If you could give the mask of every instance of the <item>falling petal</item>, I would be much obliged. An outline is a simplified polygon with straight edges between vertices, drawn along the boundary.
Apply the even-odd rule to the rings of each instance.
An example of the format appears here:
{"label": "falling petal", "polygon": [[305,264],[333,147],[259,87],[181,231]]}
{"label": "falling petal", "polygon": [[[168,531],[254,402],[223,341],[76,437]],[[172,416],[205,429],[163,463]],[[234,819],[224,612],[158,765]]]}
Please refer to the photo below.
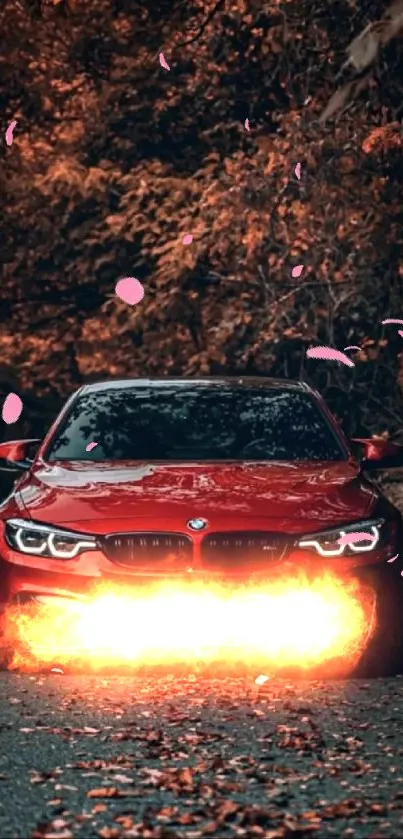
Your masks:
{"label": "falling petal", "polygon": [[140,302],[144,296],[144,289],[140,281],[133,277],[127,277],[120,280],[115,287],[115,291],[118,297],[126,303],[134,305]]}
{"label": "falling petal", "polygon": [[10,424],[15,423],[18,419],[22,411],[23,407],[22,401],[18,395],[14,393],[9,393],[4,401],[2,409],[2,418],[5,423]]}
{"label": "falling petal", "polygon": [[399,554],[394,555],[391,559],[387,560],[387,563],[391,563],[395,561],[399,556]]}
{"label": "falling petal", "polygon": [[301,175],[301,164],[302,163],[298,162],[295,167],[295,174],[298,180],[300,179]]}
{"label": "falling petal", "polygon": [[244,125],[246,130],[249,131],[250,131],[249,119],[247,118],[245,121]]}
{"label": "falling petal", "polygon": [[344,351],[351,350],[359,350],[362,349],[358,346],[354,345],[349,345],[344,348]]}
{"label": "falling petal", "polygon": [[169,71],[170,69],[170,67],[167,62],[164,56],[163,52],[161,52],[160,54],[159,52],[159,57],[160,65],[165,69]]}
{"label": "falling petal", "polygon": [[300,264],[300,265],[295,266],[292,270],[292,276],[293,278],[297,278],[301,276],[302,272],[303,272],[304,266]]}
{"label": "falling petal", "polygon": [[368,532],[358,532],[345,533],[338,541],[338,544],[341,546],[350,545],[362,541],[373,541],[374,535]]}
{"label": "falling petal", "polygon": [[398,333],[400,337],[403,337],[403,330],[398,330]]}
{"label": "falling petal", "polygon": [[97,442],[90,442],[86,447],[86,451],[89,452],[95,448],[98,444]]}
{"label": "falling petal", "polygon": [[63,674],[64,676],[64,672],[61,668],[57,667],[53,667],[52,669],[51,667],[51,672],[54,673]]}
{"label": "falling petal", "polygon": [[403,324],[403,319],[395,319],[391,318],[393,319],[387,319],[382,321],[382,325],[393,324]]}
{"label": "falling petal", "polygon": [[270,677],[263,675],[259,675],[255,680],[255,684],[259,685],[263,685],[264,684],[268,681]]}
{"label": "falling petal", "polygon": [[351,367],[355,366],[354,362],[353,362],[342,352],[331,348],[326,346],[321,346],[317,347],[313,347],[308,349],[306,354],[308,358],[318,359],[333,360],[341,362],[347,366]]}
{"label": "falling petal", "polygon": [[5,138],[7,146],[11,146],[13,142],[13,132],[18,121],[14,120],[9,124],[5,134]]}
{"label": "falling petal", "polygon": [[183,238],[182,242],[185,245],[191,244],[193,240],[193,235],[191,234],[186,234]]}

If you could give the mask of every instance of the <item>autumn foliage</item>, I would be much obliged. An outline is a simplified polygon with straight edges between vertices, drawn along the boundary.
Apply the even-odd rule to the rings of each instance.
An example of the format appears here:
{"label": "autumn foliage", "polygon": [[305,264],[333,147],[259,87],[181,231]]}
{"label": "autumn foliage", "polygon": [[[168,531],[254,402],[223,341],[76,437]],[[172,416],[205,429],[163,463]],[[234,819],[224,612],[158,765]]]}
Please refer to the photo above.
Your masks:
{"label": "autumn foliage", "polygon": [[[343,114],[323,125],[317,119],[334,91],[347,44],[367,23],[381,15],[386,4],[357,0],[293,0],[263,4],[250,0],[221,3],[200,34],[216,0],[153,0],[3,0],[0,12],[2,47],[0,56],[2,221],[0,230],[2,257],[0,353],[2,362],[18,380],[20,391],[58,400],[88,378],[132,375],[250,373],[306,378],[323,392],[351,434],[388,430],[397,435],[402,424],[403,344],[396,327],[380,325],[383,318],[402,316],[402,137],[401,40],[388,44],[367,86]],[[304,358],[306,349],[314,343],[361,346],[354,368]],[[144,300],[135,308],[121,302],[113,292],[117,281],[127,275],[139,278],[146,288]],[[17,120],[12,147],[5,146],[4,133],[11,119]],[[295,264],[304,264],[303,274],[296,280],[290,274]],[[158,52],[163,51],[171,71],[160,67]],[[181,244],[185,233],[193,234],[192,245]],[[293,173],[300,161],[301,180]]]}

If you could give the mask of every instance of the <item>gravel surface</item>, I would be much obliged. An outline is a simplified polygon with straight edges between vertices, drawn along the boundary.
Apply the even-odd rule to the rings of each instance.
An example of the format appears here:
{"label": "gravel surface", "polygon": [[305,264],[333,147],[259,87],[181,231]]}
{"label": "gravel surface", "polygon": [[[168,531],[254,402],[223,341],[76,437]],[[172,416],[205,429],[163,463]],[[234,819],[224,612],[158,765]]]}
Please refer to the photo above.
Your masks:
{"label": "gravel surface", "polygon": [[6,839],[92,837],[111,839],[122,837],[266,837],[270,839],[304,839],[308,837],[348,837],[397,839],[403,836],[403,679],[337,682],[293,682],[273,680],[260,690],[244,677],[212,680],[169,676],[115,677],[57,675],[35,676],[6,673],[0,674],[0,835]]}

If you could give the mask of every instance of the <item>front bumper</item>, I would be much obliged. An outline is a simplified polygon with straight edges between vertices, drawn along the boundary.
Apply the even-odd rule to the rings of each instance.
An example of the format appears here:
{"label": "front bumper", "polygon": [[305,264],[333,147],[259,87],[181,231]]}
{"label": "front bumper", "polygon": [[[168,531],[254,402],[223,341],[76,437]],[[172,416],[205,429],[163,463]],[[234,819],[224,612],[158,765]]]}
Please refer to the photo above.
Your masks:
{"label": "front bumper", "polygon": [[[283,591],[301,589],[332,573],[346,596],[357,583],[366,605],[364,625],[367,645],[377,626],[376,655],[382,660],[384,648],[391,643],[397,648],[401,642],[401,608],[403,592],[403,581],[396,564],[368,560],[368,554],[357,561],[331,561],[317,560],[300,551],[297,555],[258,574],[251,572],[250,568],[239,569],[237,574],[212,574],[200,567],[190,572],[182,569],[150,574],[141,573],[141,569],[129,574],[122,569],[106,568],[107,560],[93,552],[68,562],[27,557],[23,563],[1,559],[3,607],[11,606],[11,612],[26,616],[28,622],[25,626],[35,626],[38,614],[44,608],[64,612],[69,615],[72,601],[84,602],[85,612],[107,593],[117,593],[130,598],[134,612],[140,611],[144,618],[136,627],[134,634],[142,635],[144,626],[150,627],[150,619],[160,638],[164,639],[169,621],[179,615],[179,609],[163,617],[156,607],[144,612],[144,598],[148,598],[150,590],[158,590],[160,584],[170,583],[170,591],[183,592],[183,583],[198,588],[199,582],[204,590],[214,593],[216,585],[228,587],[230,593],[242,592],[248,585],[264,591],[266,585],[275,587],[278,582]],[[64,662],[66,658],[75,659],[74,650],[63,647],[69,633],[62,632],[57,643],[46,649],[46,639],[54,635],[52,629],[44,633],[45,647],[38,652],[43,661]],[[271,632],[280,637],[291,618],[294,629],[294,636],[298,638],[302,626],[312,617],[309,609],[298,621],[292,609],[287,606],[281,616],[282,627],[271,624]],[[192,609],[182,601],[181,634],[186,626],[186,636],[195,618]],[[196,616],[200,626],[212,627],[208,608],[202,618]],[[337,671],[327,671],[329,662],[325,661],[324,670],[318,669],[318,675],[334,675]],[[105,615],[100,621],[100,629],[114,625]],[[127,632],[123,629],[114,650],[119,650],[121,639],[127,638]],[[223,615],[219,628],[226,622]],[[343,659],[339,654],[337,668]],[[10,612],[6,607],[5,622]],[[248,628],[248,619],[242,625]],[[333,610],[329,602],[329,614]],[[316,635],[321,635],[320,626]]]}
{"label": "front bumper", "polygon": [[179,584],[192,582],[225,584],[229,586],[241,585],[246,583],[251,585],[288,579],[293,580],[302,574],[311,581],[329,572],[341,579],[354,578],[381,591],[383,587],[392,587],[395,592],[403,590],[403,580],[393,565],[378,562],[354,564],[349,567],[323,562],[312,562],[311,558],[304,557],[299,560],[287,561],[269,570],[254,571],[247,567],[239,569],[235,572],[215,572],[203,569],[185,569],[146,573],[140,569],[133,573],[113,573],[110,569],[105,573],[87,574],[77,568],[73,570],[43,568],[15,565],[0,559],[1,586],[0,591],[0,612],[8,604],[15,602],[27,602],[31,597],[42,596],[67,597],[89,597],[93,591],[100,587],[109,586],[113,589],[138,590],[166,581]]}
{"label": "front bumper", "polygon": [[[192,533],[192,554],[182,561],[149,560],[138,562],[128,567],[109,557],[101,549],[86,551],[69,560],[44,558],[37,555],[24,554],[11,548],[5,540],[4,525],[0,520],[0,609],[7,604],[42,595],[61,597],[88,597],[101,583],[116,588],[136,590],[166,580],[180,583],[184,581],[218,582],[231,584],[264,582],[265,580],[294,579],[303,572],[310,580],[329,572],[341,578],[353,576],[368,584],[382,587],[390,579],[402,583],[395,564],[388,565],[386,560],[396,553],[396,545],[392,544],[374,552],[357,553],[352,558],[338,557],[324,559],[310,551],[293,548],[284,555],[275,549],[270,556],[265,553],[256,564],[250,557],[243,563],[243,550],[232,560],[232,547],[223,566],[210,560],[207,565],[203,549],[204,533]],[[268,530],[266,523],[260,519],[240,520],[236,529],[232,517],[221,517],[219,525],[213,528],[229,536],[240,530],[248,535]],[[152,531],[151,522],[144,519],[137,522],[137,532]],[[186,536],[180,532],[176,522],[163,522],[171,532]],[[124,531],[122,520],[113,521],[116,530]],[[101,526],[91,522],[90,532],[94,532]]]}
{"label": "front bumper", "polygon": [[87,596],[101,584],[107,584],[114,588],[137,589],[161,581],[208,581],[234,584],[246,582],[256,583],[297,577],[302,571],[310,580],[329,572],[341,578],[354,577],[365,583],[385,585],[392,580],[395,587],[402,588],[402,579],[395,564],[387,565],[387,559],[393,555],[394,547],[386,548],[381,552],[358,554],[352,558],[323,559],[303,550],[295,550],[284,560],[268,563],[267,567],[255,567],[253,563],[237,564],[236,568],[228,567],[224,568],[204,567],[202,563],[171,565],[162,563],[156,568],[140,566],[129,569],[112,562],[100,551],[90,551],[81,554],[72,560],[57,560],[22,554],[14,551],[1,538],[0,543],[0,608],[7,604],[35,595],[62,596]]}

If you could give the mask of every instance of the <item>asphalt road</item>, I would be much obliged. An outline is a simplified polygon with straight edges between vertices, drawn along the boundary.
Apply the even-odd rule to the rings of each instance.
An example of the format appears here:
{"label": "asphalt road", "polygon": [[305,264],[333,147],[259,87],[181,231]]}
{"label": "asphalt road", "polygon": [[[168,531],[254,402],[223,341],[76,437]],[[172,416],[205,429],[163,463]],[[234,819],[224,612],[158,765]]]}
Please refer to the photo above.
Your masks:
{"label": "asphalt road", "polygon": [[229,677],[217,680],[166,676],[116,677],[51,675],[34,676],[4,673],[0,677],[0,835],[6,839],[68,839],[72,837],[114,839],[121,837],[266,837],[270,839],[304,839],[308,837],[359,837],[363,839],[401,839],[403,832],[403,678],[367,682],[301,682],[269,681],[267,691],[259,693],[252,680]]}

